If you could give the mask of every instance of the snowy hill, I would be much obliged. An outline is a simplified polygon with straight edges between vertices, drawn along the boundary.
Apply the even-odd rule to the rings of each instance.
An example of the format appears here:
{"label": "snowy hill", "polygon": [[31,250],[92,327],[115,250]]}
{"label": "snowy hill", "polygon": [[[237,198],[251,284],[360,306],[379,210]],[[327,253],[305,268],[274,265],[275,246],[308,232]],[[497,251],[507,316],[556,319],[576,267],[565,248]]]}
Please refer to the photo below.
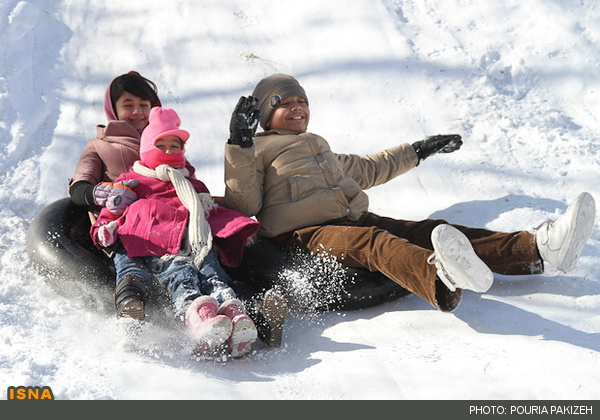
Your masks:
{"label": "snowy hill", "polygon": [[139,348],[131,349],[111,313],[93,312],[57,295],[31,267],[25,251],[26,230],[35,214],[52,201],[67,196],[66,186],[86,141],[94,136],[96,124],[105,123],[102,106],[103,91],[114,76],[134,69],[156,82],[163,105],[176,109],[191,137],[188,156],[213,194],[223,194],[223,154],[230,115],[240,95],[248,95],[261,78],[277,71],[294,75],[307,90],[311,107],[310,131],[324,136],[336,152],[364,154],[439,133],[460,133],[466,143],[456,154],[432,157],[414,170],[369,192],[372,212],[404,219],[444,218],[454,223],[505,231],[531,229],[541,221],[559,216],[579,192],[588,191],[600,202],[600,5],[593,1],[343,0],[291,2],[273,0],[129,1],[125,9],[121,1],[3,1],[0,5],[0,370],[2,399],[8,386],[51,386],[56,399],[472,399],[597,400],[600,384],[600,234],[598,220],[575,271],[567,276],[549,267],[544,275],[514,279],[498,277],[493,287],[483,295],[466,292],[461,306],[452,314],[439,313],[414,295],[362,311],[290,316],[281,350],[258,350],[244,359],[221,363],[193,361],[177,327],[160,321],[146,325]]}

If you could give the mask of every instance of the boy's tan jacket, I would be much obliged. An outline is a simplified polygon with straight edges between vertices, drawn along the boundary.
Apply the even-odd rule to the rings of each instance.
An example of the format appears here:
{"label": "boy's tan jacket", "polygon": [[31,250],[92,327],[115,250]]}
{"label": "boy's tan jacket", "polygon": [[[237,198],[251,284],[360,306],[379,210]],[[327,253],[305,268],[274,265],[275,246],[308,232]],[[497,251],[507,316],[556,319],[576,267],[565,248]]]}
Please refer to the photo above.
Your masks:
{"label": "boy's tan jacket", "polygon": [[304,227],[316,225],[345,218],[355,221],[369,209],[368,197],[363,190],[386,182],[416,166],[418,158],[411,144],[400,145],[375,154],[363,156],[333,153],[325,139],[315,134],[277,131],[269,131],[255,135],[253,147],[243,148],[237,145],[226,144],[225,157],[225,206],[239,211],[249,216],[255,216],[261,224],[259,234],[268,237],[273,237]]}

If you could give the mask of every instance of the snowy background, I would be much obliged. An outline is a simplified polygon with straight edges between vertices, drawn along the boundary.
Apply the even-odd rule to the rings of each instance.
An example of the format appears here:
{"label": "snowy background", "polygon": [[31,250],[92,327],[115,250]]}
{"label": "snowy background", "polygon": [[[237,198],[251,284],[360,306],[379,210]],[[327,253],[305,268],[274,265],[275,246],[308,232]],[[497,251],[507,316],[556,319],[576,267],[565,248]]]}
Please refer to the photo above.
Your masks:
{"label": "snowy background", "polygon": [[302,2],[229,0],[143,1],[1,0],[0,17],[0,397],[5,398],[7,386],[50,386],[59,399],[598,399],[600,384],[600,232],[596,225],[576,270],[567,276],[549,267],[544,275],[515,279],[501,278],[483,295],[466,292],[461,306],[452,314],[439,313],[415,295],[369,309],[308,316],[293,313],[285,327],[284,347],[271,351],[258,346],[250,357],[224,362],[195,361],[188,356],[189,347],[177,325],[159,320],[147,324],[138,347],[132,348],[111,312],[91,311],[54,293],[32,268],[25,252],[26,231],[34,215],[52,201],[67,196],[66,184],[87,141],[95,135],[95,124],[106,122],[102,110],[103,91],[113,77],[134,69],[157,83],[163,104],[178,111],[191,135],[188,156],[214,195],[223,194],[223,153],[230,115],[240,95],[248,95],[260,79],[277,71],[294,75],[306,89],[312,109],[309,130],[325,137],[336,152],[365,154],[437,133],[460,133],[465,145],[455,154],[432,157],[409,173],[370,191],[372,212],[404,219],[444,218],[454,223],[505,231],[531,229],[545,218],[557,218],[580,191],[588,191],[600,202],[600,5],[594,0],[417,0],[307,0]]}

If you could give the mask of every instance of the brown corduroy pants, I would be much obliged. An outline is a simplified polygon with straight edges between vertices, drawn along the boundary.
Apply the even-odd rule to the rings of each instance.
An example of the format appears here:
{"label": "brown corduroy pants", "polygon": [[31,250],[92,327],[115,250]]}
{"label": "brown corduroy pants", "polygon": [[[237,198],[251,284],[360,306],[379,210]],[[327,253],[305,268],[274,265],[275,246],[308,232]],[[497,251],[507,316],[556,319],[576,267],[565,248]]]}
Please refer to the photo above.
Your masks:
{"label": "brown corduroy pants", "polygon": [[[463,291],[453,294],[437,279],[435,266],[428,264],[427,259],[432,253],[431,232],[438,224],[448,224],[443,220],[403,221],[367,213],[357,222],[343,221],[300,229],[293,232],[291,243],[319,255],[323,253],[334,257],[343,265],[354,268],[362,268],[380,272],[411,292],[425,299],[436,308],[445,311],[454,310],[460,302]],[[538,274],[543,272],[543,263],[538,253],[534,234],[524,231],[505,233],[456,225],[452,225],[465,234],[470,241],[476,253],[488,266],[493,272],[506,275]]]}

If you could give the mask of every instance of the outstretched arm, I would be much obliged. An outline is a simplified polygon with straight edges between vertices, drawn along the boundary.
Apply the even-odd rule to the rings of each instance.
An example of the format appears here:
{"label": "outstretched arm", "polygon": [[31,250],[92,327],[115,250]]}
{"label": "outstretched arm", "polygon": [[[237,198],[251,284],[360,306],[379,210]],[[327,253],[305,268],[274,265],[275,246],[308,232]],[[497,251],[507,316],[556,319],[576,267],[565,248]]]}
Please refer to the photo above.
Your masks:
{"label": "outstretched arm", "polygon": [[428,137],[424,140],[418,141],[412,144],[419,159],[417,165],[431,155],[438,153],[450,153],[459,149],[463,142],[460,135],[454,134],[449,135],[436,135]]}

